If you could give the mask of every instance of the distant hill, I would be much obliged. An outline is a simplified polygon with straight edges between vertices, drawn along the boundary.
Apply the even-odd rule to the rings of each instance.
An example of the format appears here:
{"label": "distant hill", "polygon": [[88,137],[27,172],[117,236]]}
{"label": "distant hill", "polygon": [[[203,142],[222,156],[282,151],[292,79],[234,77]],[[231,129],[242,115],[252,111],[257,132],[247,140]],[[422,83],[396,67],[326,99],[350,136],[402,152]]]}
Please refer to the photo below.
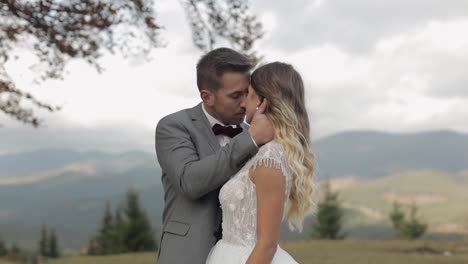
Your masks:
{"label": "distant hill", "polygon": [[21,244],[31,247],[35,247],[40,228],[43,222],[56,229],[62,244],[68,247],[78,248],[86,242],[94,232],[99,222],[106,202],[110,201],[114,208],[124,199],[126,191],[131,188],[140,192],[143,204],[152,218],[154,226],[159,226],[163,200],[163,193],[160,181],[161,172],[154,156],[140,152],[130,152],[119,154],[113,154],[98,152],[77,152],[69,150],[45,150],[26,153],[0,156],[1,169],[0,174],[0,235],[8,241],[17,241]]}
{"label": "distant hill", "polygon": [[[465,212],[464,206],[468,201],[463,193],[466,177],[462,171],[468,169],[468,135],[447,131],[407,134],[392,134],[362,131],[340,133],[314,142],[313,148],[318,158],[319,179],[331,179],[335,185],[343,189],[342,197],[346,206],[347,221],[346,225],[351,237],[370,239],[391,237],[391,231],[384,219],[392,198],[410,199],[414,195],[421,200],[443,200],[440,204],[423,205],[420,211],[432,220],[441,222],[436,228],[447,231],[460,229]],[[154,154],[141,152],[130,152],[114,154],[97,151],[83,152],[68,150],[47,149],[32,152],[0,155],[0,234],[6,241],[14,241],[31,248],[36,246],[41,224],[44,222],[57,229],[61,245],[67,248],[78,249],[85,244],[98,226],[106,201],[110,201],[114,209],[123,199],[129,187],[140,192],[142,201],[156,228],[160,227],[163,202],[163,194],[160,178],[161,172]],[[313,217],[306,219],[304,234],[289,233],[285,225],[282,229],[282,237],[288,239],[302,239],[307,237]]]}
{"label": "distant hill", "polygon": [[[317,159],[319,174],[324,177],[337,177],[345,175],[352,175],[369,178],[384,176],[405,171],[424,169],[430,169],[451,172],[458,172],[468,168],[468,135],[451,131],[439,131],[401,134],[370,131],[353,131],[335,134],[318,140],[313,143],[312,147]],[[85,161],[100,161],[95,165],[101,165],[101,161],[115,160],[118,165],[127,158],[136,162],[144,160],[157,165],[156,157],[153,153],[135,152],[129,152],[121,154],[111,154],[99,151],[81,152],[70,150],[48,149],[30,152],[0,155],[0,178],[7,177],[56,169],[72,163],[79,163]]]}
{"label": "distant hill", "polygon": [[367,178],[373,178],[408,171],[424,169],[431,169],[455,173],[468,168],[468,135],[450,131],[442,131],[406,134],[394,134],[370,131],[356,131],[336,134],[322,139],[313,144],[313,149],[317,156],[318,170],[321,178],[327,177],[331,178],[346,175],[352,175]]}

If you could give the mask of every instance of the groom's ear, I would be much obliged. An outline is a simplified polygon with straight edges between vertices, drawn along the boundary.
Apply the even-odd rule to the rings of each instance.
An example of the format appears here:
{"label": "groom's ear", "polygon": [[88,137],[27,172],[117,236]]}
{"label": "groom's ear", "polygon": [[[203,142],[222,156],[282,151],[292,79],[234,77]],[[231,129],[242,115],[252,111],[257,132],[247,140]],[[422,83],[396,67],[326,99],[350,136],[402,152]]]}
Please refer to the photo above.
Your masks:
{"label": "groom's ear", "polygon": [[209,106],[215,105],[214,104],[214,96],[213,92],[212,92],[208,90],[201,90],[200,92],[200,96],[203,102]]}

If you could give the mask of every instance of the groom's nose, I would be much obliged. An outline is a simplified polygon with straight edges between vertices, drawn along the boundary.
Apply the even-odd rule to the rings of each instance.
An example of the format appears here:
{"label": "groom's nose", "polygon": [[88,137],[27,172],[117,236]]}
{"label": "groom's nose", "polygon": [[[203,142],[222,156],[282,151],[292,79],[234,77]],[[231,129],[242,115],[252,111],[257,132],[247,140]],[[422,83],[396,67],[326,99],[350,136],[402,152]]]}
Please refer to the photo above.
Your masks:
{"label": "groom's nose", "polygon": [[246,99],[247,98],[243,97],[240,102],[240,107],[243,109],[247,108],[246,107]]}

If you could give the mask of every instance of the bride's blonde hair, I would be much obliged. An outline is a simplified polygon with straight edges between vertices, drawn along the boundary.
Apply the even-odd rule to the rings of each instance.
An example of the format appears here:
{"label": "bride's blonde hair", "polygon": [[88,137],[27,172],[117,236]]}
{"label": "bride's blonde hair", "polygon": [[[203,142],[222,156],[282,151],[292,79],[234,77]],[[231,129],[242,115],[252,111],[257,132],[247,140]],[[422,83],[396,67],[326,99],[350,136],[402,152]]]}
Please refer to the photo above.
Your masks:
{"label": "bride's blonde hair", "polygon": [[287,219],[290,229],[302,231],[304,217],[313,209],[314,205],[312,193],[315,191],[313,178],[314,172],[314,156],[310,148],[310,133],[309,120],[305,105],[304,96],[304,87],[302,79],[298,72],[289,64],[278,62],[274,62],[262,66],[255,70],[251,77],[251,83],[252,87],[260,97],[264,97],[268,100],[268,104],[265,114],[272,121],[275,131],[274,139],[283,146],[286,154],[286,159],[288,167],[292,173],[292,184],[289,196],[289,205],[287,209]]}

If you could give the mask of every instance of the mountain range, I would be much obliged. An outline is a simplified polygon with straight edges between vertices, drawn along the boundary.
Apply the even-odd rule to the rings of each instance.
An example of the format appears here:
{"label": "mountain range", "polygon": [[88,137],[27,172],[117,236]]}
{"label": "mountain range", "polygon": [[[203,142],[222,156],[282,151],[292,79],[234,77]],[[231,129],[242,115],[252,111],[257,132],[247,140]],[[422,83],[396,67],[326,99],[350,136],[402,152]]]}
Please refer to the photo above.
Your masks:
{"label": "mountain range", "polygon": [[[316,157],[318,182],[331,181],[333,188],[339,191],[345,211],[345,227],[350,238],[365,239],[389,238],[392,234],[386,215],[392,201],[417,202],[422,216],[431,224],[430,232],[427,236],[431,238],[459,238],[465,235],[464,219],[468,212],[468,198],[463,194],[468,186],[468,135],[451,131],[440,131],[406,134],[394,134],[371,131],[353,131],[336,134],[313,142],[312,147]],[[157,230],[160,226],[163,203],[163,192],[160,180],[161,172],[155,154],[135,151],[117,154],[98,151],[83,152],[65,149],[43,149],[38,151],[0,155],[0,237],[7,241],[17,242],[25,247],[34,248],[38,240],[41,225],[46,224],[56,230],[62,247],[72,254],[83,247],[97,230],[106,202],[115,209],[123,200],[128,189],[138,190],[143,205]],[[307,239],[314,216],[307,219],[303,234],[289,232],[284,224],[281,235],[283,239]]]}

